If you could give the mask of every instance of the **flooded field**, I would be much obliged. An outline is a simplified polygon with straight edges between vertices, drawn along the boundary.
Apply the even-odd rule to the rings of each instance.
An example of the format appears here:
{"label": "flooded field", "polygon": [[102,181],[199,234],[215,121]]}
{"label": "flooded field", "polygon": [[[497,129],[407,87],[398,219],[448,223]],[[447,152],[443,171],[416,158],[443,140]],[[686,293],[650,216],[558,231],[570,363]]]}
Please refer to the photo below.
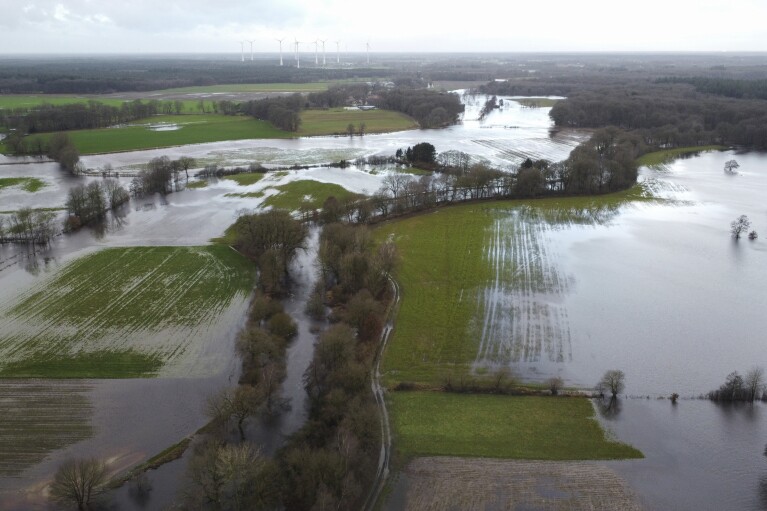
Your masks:
{"label": "flooded field", "polygon": [[[477,370],[508,366],[521,378],[538,381],[557,374],[569,385],[591,387],[606,369],[622,369],[627,375],[627,394],[646,396],[697,395],[719,386],[729,372],[767,364],[764,352],[767,219],[763,198],[767,185],[767,156],[759,154],[709,153],[640,172],[646,190],[663,199],[569,209],[514,208],[492,213],[477,233],[483,246],[475,252],[486,286],[451,289],[448,299],[462,305],[456,320],[470,326],[474,342],[457,353],[436,353],[446,361],[450,356]],[[504,108],[478,120],[484,97],[464,97],[468,107],[461,124],[442,130],[415,130],[385,135],[226,142],[84,157],[85,166],[96,169],[110,163],[117,171],[133,171],[155,156],[193,156],[200,164],[317,165],[309,169],[270,175],[246,187],[229,180],[210,180],[206,187],[134,201],[100,228],[54,238],[51,248],[32,254],[13,246],[0,246],[0,293],[4,312],[18,302],[12,297],[31,292],[79,257],[107,247],[196,246],[222,234],[242,210],[258,209],[279,187],[302,178],[339,185],[354,193],[373,193],[386,175],[363,168],[323,168],[321,164],[375,154],[390,155],[397,149],[428,140],[439,151],[460,150],[504,168],[518,163],[527,157],[560,160],[590,135],[583,131],[552,131],[547,108],[525,108],[505,97]],[[235,314],[209,334],[222,358],[217,370],[190,378],[162,377],[156,379],[69,381],[73,403],[64,419],[55,403],[64,388],[55,381],[8,381],[0,385],[0,414],[15,419],[0,426],[0,459],[14,461],[0,465],[0,508],[29,510],[41,485],[69,453],[110,457],[117,469],[143,461],[204,425],[201,403],[218,388],[238,378],[232,345],[243,318]],[[667,508],[666,502],[687,502],[674,488],[695,487],[698,494],[730,495],[744,509],[764,508],[766,492],[760,456],[765,442],[763,405],[730,414],[707,402],[683,400],[674,410],[667,401],[627,400],[619,418],[606,423],[618,439],[642,449],[648,459],[609,465],[635,489],[648,509]],[[46,184],[33,193],[17,186],[0,188],[0,211],[14,211],[22,207],[62,208],[69,188],[100,177],[70,177],[55,164],[0,156],[0,177],[35,177]],[[301,376],[312,354],[311,322],[299,318],[300,338],[290,347],[285,395],[294,399],[293,409],[276,424],[257,425],[265,442],[274,444],[303,423]],[[729,223],[742,213],[749,216],[761,239],[735,242],[729,236]],[[303,310],[301,298],[312,285],[311,256],[306,257],[290,313]],[[58,437],[44,428],[25,446],[19,443],[19,432],[33,423],[66,425]],[[687,509],[718,509],[725,500],[699,498]],[[741,163],[737,176],[722,172],[724,161],[734,158]],[[697,452],[698,459],[669,446],[670,439]],[[695,410],[679,424],[675,410]],[[710,474],[699,483],[701,466],[707,466]]]}

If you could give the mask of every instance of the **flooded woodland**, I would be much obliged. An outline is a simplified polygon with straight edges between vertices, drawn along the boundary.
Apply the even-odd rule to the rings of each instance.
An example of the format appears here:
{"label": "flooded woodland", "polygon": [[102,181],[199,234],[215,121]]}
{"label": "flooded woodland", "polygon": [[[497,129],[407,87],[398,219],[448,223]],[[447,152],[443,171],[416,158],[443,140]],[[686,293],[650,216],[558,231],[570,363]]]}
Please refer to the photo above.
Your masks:
{"label": "flooded woodland", "polygon": [[[765,362],[767,247],[764,240],[731,239],[728,226],[738,215],[748,215],[755,230],[767,233],[767,154],[731,151],[702,153],[640,171],[641,195],[566,209],[551,203],[486,205],[479,214],[486,215],[481,254],[486,278],[481,285],[456,291],[473,303],[463,335],[473,340],[465,363],[475,372],[507,367],[526,382],[561,376],[568,386],[592,388],[606,369],[619,368],[626,373],[627,389],[619,408],[599,412],[599,419],[610,435],[643,451],[645,459],[605,463],[625,479],[647,509],[762,509],[767,506],[766,405],[723,406],[694,398],[718,387],[732,370],[742,372]],[[207,186],[151,198],[134,199],[101,227],[55,237],[49,247],[32,253],[16,246],[0,245],[0,350],[4,364],[21,354],[8,339],[94,335],[98,323],[71,324],[72,331],[41,332],[63,307],[55,293],[69,291],[68,272],[108,250],[130,247],[200,247],[222,234],[242,210],[256,209],[283,184],[306,179],[335,184],[357,193],[374,193],[391,170],[365,167],[327,168],[319,165],[371,155],[391,155],[398,149],[428,140],[438,152],[456,149],[504,169],[528,159],[562,160],[590,134],[584,130],[554,130],[547,108],[526,108],[511,98],[481,121],[477,118],[485,97],[463,96],[467,107],[462,122],[449,128],[356,137],[322,137],[287,140],[244,140],[83,157],[86,167],[97,169],[107,164],[127,175],[155,156],[193,156],[200,166],[210,163],[229,166],[258,162],[266,166],[305,165],[310,169],[271,173],[246,187],[227,179],[211,179]],[[156,325],[136,311],[136,322],[119,325],[124,331],[103,333],[104,346],[153,327],[158,340],[144,339],[148,352],[163,354],[163,365],[151,379],[0,379],[0,434],[0,509],[45,508],[38,493],[62,459],[75,453],[108,458],[114,467],[127,469],[197,431],[206,421],[202,408],[206,397],[239,377],[233,342],[246,314],[247,291],[226,291],[215,304],[192,292],[173,295],[173,307],[183,312],[174,324]],[[271,421],[250,425],[270,453],[306,419],[302,375],[311,358],[314,336],[303,308],[315,278],[316,231],[305,250],[294,263],[295,288],[284,306],[299,324],[299,336],[290,344],[283,394],[291,400],[291,410]],[[0,177],[39,177],[46,185],[34,194],[16,187],[0,190],[0,212],[26,208],[62,208],[69,188],[97,177],[66,177],[56,164],[0,156]],[[146,508],[157,509],[171,503],[183,475],[184,458],[150,472],[155,489]],[[125,487],[116,492],[118,509],[140,509]],[[738,174],[723,173],[724,162],[734,158],[741,164]],[[115,289],[110,307],[124,307]],[[677,405],[664,398],[673,393],[683,396]],[[208,277],[189,269],[200,280]]]}

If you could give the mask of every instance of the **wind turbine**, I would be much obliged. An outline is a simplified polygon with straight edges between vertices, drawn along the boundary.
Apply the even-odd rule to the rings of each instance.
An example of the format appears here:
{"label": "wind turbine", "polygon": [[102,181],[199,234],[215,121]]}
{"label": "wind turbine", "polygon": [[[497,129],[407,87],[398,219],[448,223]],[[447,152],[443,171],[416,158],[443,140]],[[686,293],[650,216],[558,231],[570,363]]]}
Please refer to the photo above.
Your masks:
{"label": "wind turbine", "polygon": [[244,47],[245,41],[239,41],[239,42],[241,45],[241,61],[243,62],[245,61],[244,56]]}
{"label": "wind turbine", "polygon": [[251,63],[254,59],[253,52],[253,43],[257,41],[253,40],[250,40],[248,41],[250,44],[250,57]]}
{"label": "wind turbine", "polygon": [[315,65],[318,66],[318,40],[316,40],[314,41],[315,49]]}
{"label": "wind turbine", "polygon": [[326,40],[320,40],[321,44],[322,42],[323,56],[323,68],[326,64],[326,57],[325,46]]}
{"label": "wind turbine", "polygon": [[340,41],[335,41],[335,42],[337,49],[337,64],[340,64]]}
{"label": "wind turbine", "polygon": [[282,47],[282,41],[285,39],[276,39],[279,43],[279,50],[280,62],[280,66],[283,66]]}
{"label": "wind turbine", "polygon": [[301,43],[294,38],[295,44],[295,57],[297,65],[295,66],[300,69],[300,59],[299,44]]}

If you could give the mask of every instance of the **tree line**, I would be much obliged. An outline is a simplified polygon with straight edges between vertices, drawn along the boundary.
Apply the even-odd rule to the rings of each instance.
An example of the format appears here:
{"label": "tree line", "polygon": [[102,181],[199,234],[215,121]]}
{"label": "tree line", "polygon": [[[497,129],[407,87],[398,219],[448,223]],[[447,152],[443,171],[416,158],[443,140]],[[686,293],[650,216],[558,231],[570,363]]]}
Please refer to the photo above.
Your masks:
{"label": "tree line", "polygon": [[598,128],[612,126],[631,131],[640,137],[647,146],[661,148],[715,144],[726,145],[736,145],[758,149],[767,149],[767,132],[763,128],[767,120],[767,105],[764,101],[744,99],[740,100],[704,95],[688,94],[685,90],[670,86],[650,86],[627,91],[623,88],[604,89],[597,91],[579,91],[552,106],[550,116],[558,127]]}
{"label": "tree line", "polygon": [[25,108],[5,109],[0,109],[0,124],[8,128],[30,134],[41,132],[63,131],[72,130],[102,128],[133,121],[162,113],[182,113],[184,106],[183,102],[161,102],[157,100],[152,100],[145,102],[138,100],[126,102],[119,107],[109,105],[93,100],[87,102],[58,105],[44,103],[38,106]]}
{"label": "tree line", "polygon": [[289,96],[274,97],[258,100],[250,101],[240,104],[239,108],[242,113],[253,116],[258,119],[268,121],[278,128],[287,131],[296,132],[301,124],[300,113],[305,106],[305,98],[300,94],[294,94]]}
{"label": "tree line", "polygon": [[458,94],[439,92],[428,89],[414,89],[403,87],[378,91],[375,97],[369,97],[370,103],[380,108],[402,112],[416,120],[422,128],[434,128],[446,126],[457,122],[459,115],[465,110]]}
{"label": "tree line", "polygon": [[238,60],[171,58],[128,58],[117,60],[110,58],[86,58],[70,57],[53,59],[40,58],[28,59],[7,59],[0,64],[0,93],[95,94],[136,91],[150,91],[183,87],[246,83],[304,83],[318,81],[338,81],[361,77],[366,78],[385,77],[392,72],[386,69],[343,69],[279,66],[276,59],[268,62],[260,61],[242,63]]}

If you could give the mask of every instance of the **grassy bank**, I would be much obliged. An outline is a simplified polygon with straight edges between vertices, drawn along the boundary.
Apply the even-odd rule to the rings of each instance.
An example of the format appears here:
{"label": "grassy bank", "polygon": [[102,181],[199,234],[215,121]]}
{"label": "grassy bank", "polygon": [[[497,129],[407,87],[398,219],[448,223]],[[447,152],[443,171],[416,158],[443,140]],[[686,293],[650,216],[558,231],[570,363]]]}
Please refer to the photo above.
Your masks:
{"label": "grassy bank", "polygon": [[205,247],[142,247],[106,249],[81,258],[58,270],[53,276],[24,293],[0,311],[2,322],[0,329],[0,377],[82,378],[114,378],[143,377],[156,374],[169,365],[206,364],[196,359],[205,353],[204,347],[218,337],[215,326],[225,319],[232,303],[243,304],[251,289],[254,273],[249,261],[224,245]]}
{"label": "grassy bank", "polygon": [[436,392],[394,392],[389,394],[397,449],[405,458],[428,455],[547,460],[578,460],[642,458],[641,452],[627,445],[607,440],[594,415],[593,407],[586,398],[513,397],[508,396],[452,394]]}
{"label": "grassy bank", "polygon": [[725,146],[713,145],[707,146],[700,146],[677,148],[647,153],[636,160],[639,166],[657,167],[668,163],[679,157],[707,151],[718,151],[728,149]]}
{"label": "grassy bank", "polygon": [[333,135],[335,134],[346,135],[348,125],[353,124],[356,135],[361,124],[365,123],[365,133],[378,133],[399,131],[418,128],[417,122],[411,118],[401,113],[387,110],[348,110],[341,108],[322,110],[306,110],[301,113],[301,124],[297,135],[302,136]]}

